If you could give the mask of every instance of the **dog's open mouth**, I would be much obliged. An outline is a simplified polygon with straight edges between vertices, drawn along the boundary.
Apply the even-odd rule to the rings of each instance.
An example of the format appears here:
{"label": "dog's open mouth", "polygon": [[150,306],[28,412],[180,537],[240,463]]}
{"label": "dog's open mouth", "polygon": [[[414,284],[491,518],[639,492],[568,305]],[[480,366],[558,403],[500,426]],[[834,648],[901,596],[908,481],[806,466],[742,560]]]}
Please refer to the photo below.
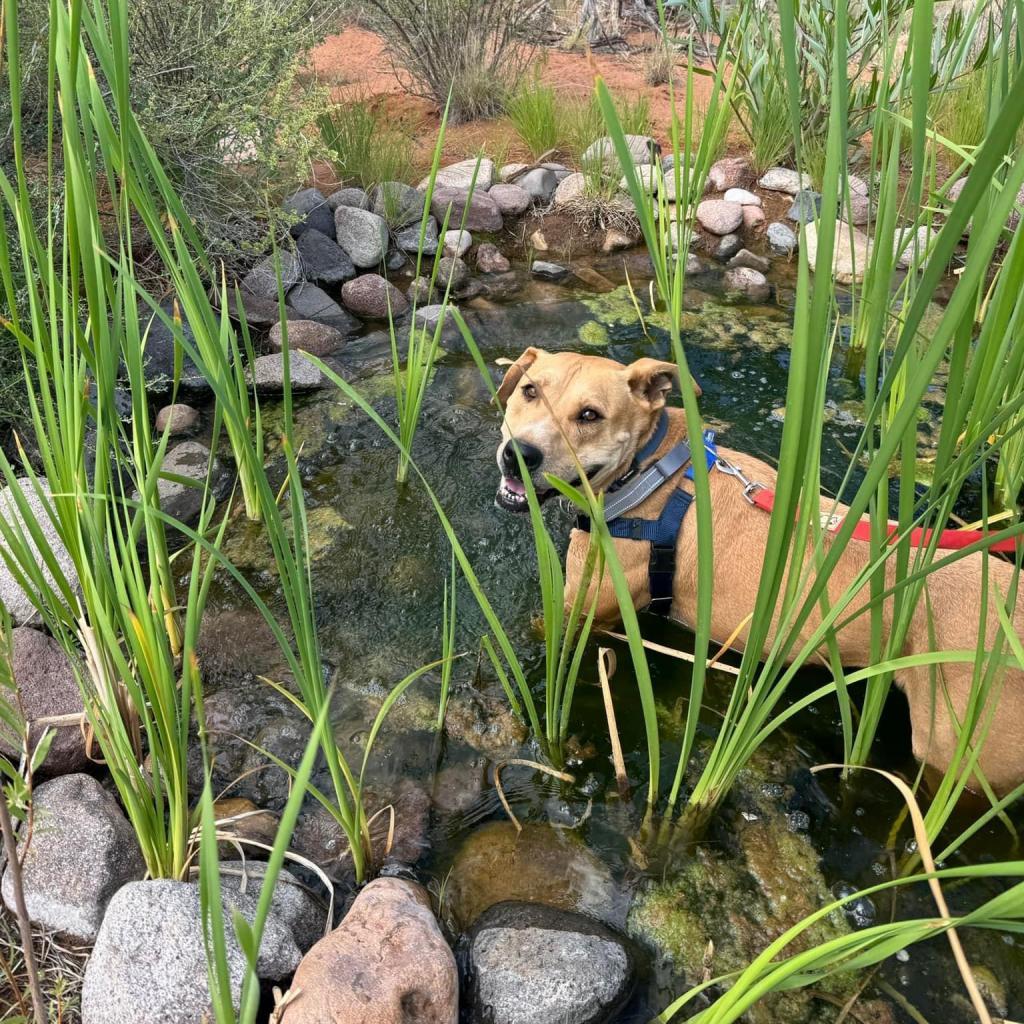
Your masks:
{"label": "dog's open mouth", "polygon": [[[513,512],[525,512],[528,508],[528,500],[525,486],[522,481],[507,476],[503,476],[497,490],[495,501],[500,508]],[[536,488],[537,499],[541,504],[555,493],[551,487],[543,490]]]}

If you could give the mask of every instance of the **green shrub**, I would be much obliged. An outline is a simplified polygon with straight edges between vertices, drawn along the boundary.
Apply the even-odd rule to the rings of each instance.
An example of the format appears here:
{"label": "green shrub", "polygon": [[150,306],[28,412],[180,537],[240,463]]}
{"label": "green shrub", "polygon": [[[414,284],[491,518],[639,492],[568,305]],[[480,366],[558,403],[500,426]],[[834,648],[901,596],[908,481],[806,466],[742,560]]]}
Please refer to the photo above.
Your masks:
{"label": "green shrub", "polygon": [[522,84],[507,104],[507,113],[521,139],[534,157],[538,157],[556,147],[561,140],[558,112],[559,101],[553,88],[543,85],[536,76],[531,82]]}
{"label": "green shrub", "polygon": [[499,114],[532,57],[532,47],[525,41],[535,35],[536,3],[522,0],[368,0],[361,12],[370,25],[384,36],[398,69],[408,74],[410,90],[445,107],[450,97],[449,120],[454,122]]}
{"label": "green shrub", "polygon": [[745,117],[745,127],[750,140],[752,161],[758,175],[778,164],[792,153],[792,133],[786,88],[781,67],[765,75],[756,100],[751,100],[749,93],[744,99]]}
{"label": "green shrub", "polygon": [[400,125],[381,117],[367,100],[359,99],[352,102],[336,106],[319,117],[318,123],[323,143],[331,155],[333,165],[339,178],[346,183],[356,183],[367,189],[386,181],[409,181],[414,169],[412,139]]}

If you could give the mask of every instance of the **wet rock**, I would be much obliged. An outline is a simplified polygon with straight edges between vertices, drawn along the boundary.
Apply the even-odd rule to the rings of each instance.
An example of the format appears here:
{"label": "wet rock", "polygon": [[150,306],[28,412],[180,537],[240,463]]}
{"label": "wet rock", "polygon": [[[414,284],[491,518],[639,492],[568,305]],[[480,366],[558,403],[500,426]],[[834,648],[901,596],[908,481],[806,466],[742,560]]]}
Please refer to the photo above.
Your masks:
{"label": "wet rock", "polygon": [[[39,773],[54,776],[83,771],[89,764],[81,729],[77,725],[54,728],[35,723],[40,719],[64,715],[81,715],[84,710],[82,696],[71,665],[63,649],[56,640],[41,631],[26,627],[15,627],[12,632],[11,666],[20,704],[19,713],[30,726],[29,743],[33,751],[48,727],[52,734],[48,753]],[[22,737],[0,722],[0,753],[17,763],[21,753]],[[0,690],[0,702],[13,703],[13,694],[5,688]]]}
{"label": "wet rock", "polygon": [[743,223],[743,207],[737,203],[727,202],[723,200],[704,200],[697,206],[696,215],[698,223],[706,230],[717,235],[726,235],[737,231]]}
{"label": "wet rock", "polygon": [[449,884],[449,907],[459,927],[467,928],[485,911],[496,904],[511,901],[537,903],[587,915],[614,926],[622,924],[624,908],[607,867],[585,847],[576,834],[547,825],[525,823],[520,834],[510,822],[499,821],[487,824],[468,835],[453,861]]}
{"label": "wet rock", "polygon": [[417,325],[429,329],[433,329],[441,318],[447,314],[448,307],[443,304],[430,304],[417,309],[414,315],[414,320]]}
{"label": "wet rock", "polygon": [[205,445],[197,441],[186,441],[176,445],[166,453],[157,487],[161,508],[165,514],[185,524],[191,524],[197,520],[202,509],[204,486],[209,473],[212,491],[217,491],[224,478],[225,469],[216,457],[211,460],[211,452]]}
{"label": "wet rock", "polygon": [[518,275],[513,271],[503,273],[489,274],[477,280],[481,287],[481,294],[492,300],[504,301],[520,291],[521,285]]}
{"label": "wet rock", "polygon": [[[526,212],[532,204],[534,198],[524,185],[500,183],[492,186],[488,193],[498,206],[504,216],[518,216]],[[527,179],[531,176],[526,174]]]}
{"label": "wet rock", "polygon": [[461,258],[447,256],[438,261],[437,266],[436,284],[440,290],[450,285],[452,291],[457,291],[466,284],[470,276],[469,268]]}
{"label": "wet rock", "polygon": [[177,436],[191,434],[197,428],[200,418],[199,411],[190,405],[183,403],[176,403],[164,407],[159,410],[155,418],[155,428],[157,432],[162,433],[166,432],[171,436]]}
{"label": "wet rock", "polygon": [[[394,242],[397,247],[406,253],[415,254],[420,251],[420,241],[421,225],[418,223],[402,229],[394,234]],[[422,255],[434,255],[437,251],[439,242],[437,220],[432,216],[427,218],[426,225],[423,234],[423,240]]]}
{"label": "wet rock", "polygon": [[346,187],[336,191],[327,198],[327,204],[332,211],[336,211],[339,206],[346,206],[368,211],[370,207],[369,197],[364,189],[356,187]]}
{"label": "wet rock", "polygon": [[564,178],[558,185],[552,198],[553,207],[557,208],[583,195],[586,189],[586,176],[581,172],[575,172]]}
{"label": "wet rock", "polygon": [[721,262],[725,262],[737,253],[742,247],[742,241],[739,235],[734,233],[730,233],[719,238],[715,244],[713,252],[715,258]]}
{"label": "wet rock", "polygon": [[342,300],[347,308],[361,317],[368,319],[385,319],[399,316],[409,309],[408,301],[400,291],[383,277],[377,274],[364,274],[346,283],[342,289]]}
{"label": "wet rock", "polygon": [[[860,280],[863,276],[870,256],[871,243],[869,238],[862,232],[842,221],[837,221],[836,226],[835,250],[832,263],[832,276],[838,284],[850,284]],[[808,262],[812,270],[816,270],[818,250],[818,225],[810,222],[805,228]]]}
{"label": "wet rock", "polygon": [[755,254],[746,249],[741,249],[730,259],[728,264],[730,268],[747,267],[763,274],[767,273],[770,268],[771,264],[770,260],[766,257]]}
{"label": "wet rock", "polygon": [[767,239],[769,247],[776,254],[789,256],[796,250],[798,242],[796,234],[787,226],[779,222],[773,222],[768,225],[767,232]]}
{"label": "wet rock", "polygon": [[472,235],[468,231],[450,230],[445,233],[442,246],[443,256],[448,257],[461,257],[470,249],[473,243]]}
{"label": "wet rock", "polygon": [[[111,900],[86,969],[82,993],[82,1024],[111,1024],[114,1020],[138,1024],[201,1024],[212,1017],[199,890],[198,884],[166,880],[148,880],[124,885]],[[301,951],[286,920],[272,910],[267,917],[257,957],[256,973],[261,979],[278,981],[290,975],[300,963]],[[233,906],[251,923],[255,917],[255,900],[251,891],[243,895],[223,886],[228,969],[234,1004],[237,1010],[246,961],[231,924]]]}
{"label": "wet rock", "polygon": [[568,269],[560,264],[547,261],[534,260],[531,266],[531,271],[534,276],[545,280],[554,281],[562,281],[568,274]]}
{"label": "wet rock", "polygon": [[[272,353],[257,358],[252,365],[251,376],[257,390],[264,393],[281,393],[284,387],[284,362],[282,353]],[[324,385],[323,372],[299,352],[292,352],[290,356],[290,381],[293,391],[313,390]]]}
{"label": "wet rock", "polygon": [[716,161],[709,170],[708,179],[710,189],[719,192],[724,192],[730,189],[744,187],[753,180],[754,174],[751,164],[746,157],[729,157]]}
{"label": "wet rock", "polygon": [[414,883],[395,878],[379,878],[364,887],[339,927],[315,945],[298,966],[292,985],[293,996],[281,1018],[283,1024],[347,1024],[357,1020],[362,1024],[403,1024],[414,1019],[418,1024],[456,1024],[458,1017],[458,972],[455,960],[435,920],[425,891]]}
{"label": "wet rock", "polygon": [[[868,896],[860,896],[845,903],[841,909],[854,928],[866,928],[874,925],[877,915],[877,910],[873,901]],[[858,887],[848,882],[840,881],[833,885],[832,894],[836,900],[844,899],[854,896],[858,891]]]}
{"label": "wet rock", "polygon": [[787,193],[794,196],[802,190],[812,189],[812,183],[809,175],[801,173],[793,169],[781,167],[775,167],[768,170],[757,182],[760,187],[769,190]]}
{"label": "wet rock", "polygon": [[[619,161],[613,140],[609,137],[604,137],[592,143],[583,154],[581,162],[584,167],[601,164],[608,168],[619,168]],[[626,135],[625,137],[633,164],[647,164],[660,154],[660,148],[652,137],[637,135]]]}
{"label": "wet rock", "polygon": [[[345,334],[332,326],[307,320],[288,322],[287,329],[287,338],[290,349],[294,351],[303,351],[318,357],[323,357],[334,353],[344,345],[346,338]],[[268,340],[272,348],[279,351],[283,348],[283,332],[280,324],[275,324],[269,332]]]}
{"label": "wet rock", "polygon": [[766,216],[762,208],[751,205],[743,205],[743,230],[746,232],[753,232],[762,226],[766,220]]}
{"label": "wet rock", "polygon": [[291,225],[290,230],[293,237],[298,238],[308,229],[314,229],[333,239],[334,231],[334,223],[333,212],[322,192],[315,188],[307,188],[293,194],[282,202],[283,209],[297,218],[296,222]]}
{"label": "wet rock", "polygon": [[431,204],[431,212],[442,225],[447,215],[449,225],[455,228],[463,227],[471,231],[495,232],[501,230],[503,223],[501,211],[496,202],[483,192],[474,192],[471,197],[467,190],[448,187],[434,189]]}
{"label": "wet rock", "polygon": [[638,244],[638,238],[631,234],[615,228],[609,228],[605,233],[601,246],[602,252],[609,253],[623,250]]}
{"label": "wet rock", "polygon": [[302,265],[302,271],[306,279],[320,285],[337,285],[354,277],[356,273],[355,267],[346,252],[328,235],[315,228],[307,228],[298,239],[297,249]]}
{"label": "wet rock", "polygon": [[724,193],[723,200],[731,202],[737,202],[744,206],[748,205],[758,207],[763,205],[760,197],[753,193],[743,188],[730,188]]}
{"label": "wet rock", "polygon": [[429,276],[421,276],[414,279],[410,284],[407,290],[406,295],[410,304],[414,304],[418,306],[429,304],[434,295]]}
{"label": "wet rock", "polygon": [[337,243],[344,249],[356,267],[367,269],[375,267],[384,259],[388,244],[388,227],[383,218],[369,211],[349,206],[339,206],[335,211],[335,226]]}
{"label": "wet rock", "polygon": [[[145,338],[144,371],[147,391],[158,393],[171,390],[175,369],[175,355],[178,344],[173,331],[162,318],[146,308],[140,317],[140,330]],[[191,357],[182,345],[182,361],[179,382],[180,390],[191,395],[204,396],[212,393],[212,388]],[[195,350],[196,343],[195,335],[184,313],[172,298],[160,303],[160,308],[168,319],[181,318],[181,336],[183,341]],[[282,254],[282,272],[291,268],[294,258],[289,254]],[[278,296],[275,283],[273,298],[276,302]],[[248,280],[258,271],[254,270],[243,280]]]}
{"label": "wet rock", "polygon": [[[33,923],[59,933],[76,942],[88,943],[95,940],[109,901],[122,886],[143,876],[145,867],[134,831],[115,800],[93,777],[82,774],[69,774],[37,786],[34,795],[34,825],[26,853],[23,836],[18,849],[23,852],[23,881],[28,912]],[[13,912],[13,889],[9,871],[5,872],[1,889],[6,906]]]}
{"label": "wet rock", "polygon": [[476,266],[481,273],[494,274],[508,272],[511,268],[510,262],[493,243],[483,243],[478,247],[476,255]]}
{"label": "wet rock", "polygon": [[[21,494],[16,496],[11,487],[0,488],[0,516],[25,535],[27,547],[34,553],[39,553],[35,541],[27,532],[29,525],[22,516],[20,505],[25,502],[27,515],[41,533],[47,550],[53,554],[59,574],[70,586],[73,591],[78,591],[79,585],[74,563],[59,535],[42,498],[37,493],[37,486],[49,505],[50,490],[45,481],[34,482],[29,478],[21,478],[15,483]],[[0,601],[6,606],[14,625],[29,625],[39,621],[39,616],[33,603],[9,569],[5,559],[0,559]],[[37,562],[48,587],[56,587],[55,576],[40,555]],[[0,546],[7,547],[1,539]]]}
{"label": "wet rock", "polygon": [[214,801],[213,811],[218,830],[231,834],[233,838],[220,841],[219,846],[221,859],[230,860],[239,853],[236,843],[241,845],[247,858],[264,859],[268,853],[253,843],[271,847],[275,840],[278,828],[278,817],[271,812],[260,808],[249,799],[230,797]]}
{"label": "wet rock", "polygon": [[817,219],[820,213],[822,197],[820,193],[809,189],[802,189],[794,195],[794,201],[786,215],[787,219],[800,224],[809,223]]}
{"label": "wet rock", "polygon": [[346,311],[325,292],[314,284],[304,283],[290,291],[288,298],[290,303],[301,319],[311,320],[331,326],[344,333],[353,333],[361,328],[361,323]]}
{"label": "wet rock", "polygon": [[[476,192],[486,192],[494,184],[495,174],[494,162],[490,159],[485,157],[479,160],[471,158],[439,169],[435,181],[435,193],[438,188],[449,188],[467,190],[474,186]],[[429,179],[424,179],[419,186],[421,190],[427,187]]]}
{"label": "wet rock", "polygon": [[754,302],[764,302],[770,298],[771,288],[762,272],[743,266],[728,269],[724,276],[723,283],[727,293],[740,294]]}
{"label": "wet rock", "polygon": [[467,942],[471,982],[469,1009],[474,1018],[498,1024],[598,1024],[612,1019],[628,998],[633,987],[634,961],[624,941],[607,927],[580,915],[536,904],[507,902],[492,907],[478,919]]}
{"label": "wet rock", "polygon": [[531,170],[517,179],[514,187],[518,187],[528,195],[530,199],[539,203],[549,203],[558,187],[559,182],[554,172],[544,167],[539,167]]}
{"label": "wet rock", "polygon": [[424,210],[425,198],[422,192],[405,183],[396,181],[388,181],[374,188],[372,196],[372,211],[393,228],[401,228],[421,221]]}
{"label": "wet rock", "polygon": [[277,300],[279,295],[278,282],[278,266],[279,264],[281,285],[285,293],[291,288],[303,280],[301,264],[296,256],[288,252],[279,252],[277,256],[277,264],[274,258],[268,257],[256,264],[242,280],[241,285],[243,289],[257,296],[271,300]]}

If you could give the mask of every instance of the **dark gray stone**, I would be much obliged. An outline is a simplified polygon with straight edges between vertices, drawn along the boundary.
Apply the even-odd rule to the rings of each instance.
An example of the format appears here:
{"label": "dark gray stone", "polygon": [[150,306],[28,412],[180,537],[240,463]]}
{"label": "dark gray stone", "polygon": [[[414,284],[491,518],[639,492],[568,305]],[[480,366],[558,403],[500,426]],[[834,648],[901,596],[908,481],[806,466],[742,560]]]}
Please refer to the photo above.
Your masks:
{"label": "dark gray stone", "polygon": [[333,212],[340,206],[347,206],[365,210],[370,210],[370,202],[366,191],[357,187],[348,187],[337,190],[327,198],[328,205]]}
{"label": "dark gray stone", "polygon": [[554,172],[541,166],[532,170],[523,175],[516,180],[515,185],[527,192],[535,201],[543,203],[550,202],[559,183],[559,179]]}
{"label": "dark gray stone", "polygon": [[443,257],[437,264],[436,286],[440,290],[444,290],[449,284],[449,279],[452,291],[456,291],[465,285],[470,276],[469,268],[460,257]]}
{"label": "dark gray stone", "polygon": [[820,213],[822,197],[820,193],[812,190],[804,189],[796,193],[794,201],[786,215],[788,219],[800,224],[810,223],[816,220]]}
{"label": "dark gray stone", "polygon": [[[242,288],[252,294],[267,299],[276,301],[279,295],[277,269],[274,258],[267,257],[254,266],[242,281]],[[285,293],[303,280],[301,264],[296,256],[288,252],[279,252],[276,257],[280,267],[281,285]]]}
{"label": "dark gray stone", "polygon": [[223,478],[224,470],[220,462],[215,458],[211,461],[209,448],[197,441],[185,441],[170,449],[165,456],[160,479],[157,486],[161,509],[169,516],[185,524],[191,524],[197,520],[202,509],[204,484],[209,470],[212,488],[215,492]]}
{"label": "dark gray stone", "polygon": [[406,264],[408,260],[406,253],[396,246],[393,245],[386,254],[385,265],[388,272],[395,272],[402,269]]}
{"label": "dark gray stone", "polygon": [[728,264],[729,268],[746,267],[755,270],[763,274],[767,273],[771,265],[771,261],[766,257],[758,255],[746,249],[742,249],[729,260]]}
{"label": "dark gray stone", "polygon": [[[27,627],[18,627],[12,630],[12,652],[11,665],[20,703],[20,712],[29,726],[29,747],[34,750],[48,727],[36,723],[40,719],[64,715],[81,715],[84,710],[81,692],[66,654],[57,640],[38,630]],[[89,764],[81,727],[75,725],[53,728],[48,753],[40,773],[53,776],[83,771]],[[17,761],[21,753],[22,738],[0,723],[0,753]],[[0,689],[0,699],[13,705],[13,694],[6,689]]]}
{"label": "dark gray stone", "polygon": [[[175,366],[175,351],[179,344],[171,327],[156,312],[146,309],[140,317],[140,326],[144,339],[143,369],[147,391],[159,394],[172,389]],[[179,385],[179,390],[183,393],[198,397],[212,396],[212,389],[207,380],[189,354],[183,349]],[[181,319],[181,339],[184,344],[196,349],[196,337],[183,310],[176,311]],[[165,316],[173,322],[176,313],[174,300],[168,299],[160,304],[160,308]],[[253,270],[245,280],[252,278]],[[278,296],[275,290],[274,299]]]}
{"label": "dark gray stone", "polygon": [[[251,373],[254,384],[257,390],[264,393],[280,393],[284,387],[284,353],[273,353],[259,357],[254,361]],[[289,361],[290,381],[293,391],[312,390],[323,386],[324,380],[321,370],[298,352],[291,352]]]}
{"label": "dark gray stone", "polygon": [[297,192],[287,198],[282,205],[285,211],[299,218],[290,228],[293,237],[298,238],[308,229],[312,228],[332,238],[334,233],[334,222],[333,213],[322,192],[315,188],[308,188]]}
{"label": "dark gray stone", "polygon": [[787,226],[779,222],[772,222],[767,226],[766,236],[769,247],[776,254],[789,256],[796,250],[798,242],[796,234]]}
{"label": "dark gray stone", "polygon": [[493,1024],[601,1024],[612,1019],[629,998],[634,984],[635,960],[625,940],[604,925],[581,915],[540,904],[508,902],[494,905],[476,920],[468,939],[470,978],[469,1010],[474,1020],[487,1020]]}
{"label": "dark gray stone", "polygon": [[[404,228],[396,232],[393,236],[394,244],[400,249],[407,253],[414,254],[419,251],[421,225],[417,223]],[[423,255],[434,255],[437,251],[439,242],[437,220],[432,216],[427,219],[424,232],[423,247],[422,251]]]}
{"label": "dark gray stone", "polygon": [[723,262],[734,256],[742,247],[742,241],[739,235],[732,233],[720,237],[714,247],[714,255],[716,259]]}
{"label": "dark gray stone", "polygon": [[346,334],[350,334],[360,329],[362,325],[319,287],[309,283],[304,283],[289,293],[289,302],[298,314],[303,318],[332,326]]}
{"label": "dark gray stone", "polygon": [[[23,858],[23,881],[28,912],[32,922],[77,942],[89,943],[95,940],[109,901],[123,885],[143,877],[145,867],[135,834],[113,796],[92,776],[72,773],[37,786],[33,796],[34,822],[31,839]],[[9,871],[5,872],[2,885],[3,900],[13,912],[13,889]],[[20,849],[25,850],[24,837]]]}
{"label": "dark gray stone", "polygon": [[348,255],[331,237],[314,228],[309,228],[298,237],[297,250],[301,261],[304,278],[318,285],[336,286],[356,276],[356,269]]}

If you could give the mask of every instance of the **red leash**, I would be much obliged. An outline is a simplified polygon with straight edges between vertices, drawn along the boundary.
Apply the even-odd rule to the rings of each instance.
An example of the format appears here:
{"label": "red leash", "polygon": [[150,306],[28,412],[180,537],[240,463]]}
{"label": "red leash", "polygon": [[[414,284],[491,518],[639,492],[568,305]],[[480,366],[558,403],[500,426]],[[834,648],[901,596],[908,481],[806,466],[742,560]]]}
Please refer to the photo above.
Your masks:
{"label": "red leash", "polygon": [[[964,529],[947,529],[939,532],[937,548],[942,549],[959,550],[985,540],[990,535],[984,531]],[[754,506],[770,514],[773,510],[775,496],[773,492],[756,484],[745,486],[744,494]],[[1013,537],[988,544],[989,552],[1015,553],[1022,538]],[[929,544],[934,534],[932,529],[915,528],[910,531],[910,544],[916,548]],[[863,520],[857,523],[851,537],[863,541],[871,541],[871,523]],[[830,532],[837,532],[845,521],[839,514],[828,517],[827,527]],[[895,535],[898,524],[892,524],[891,537]]]}

